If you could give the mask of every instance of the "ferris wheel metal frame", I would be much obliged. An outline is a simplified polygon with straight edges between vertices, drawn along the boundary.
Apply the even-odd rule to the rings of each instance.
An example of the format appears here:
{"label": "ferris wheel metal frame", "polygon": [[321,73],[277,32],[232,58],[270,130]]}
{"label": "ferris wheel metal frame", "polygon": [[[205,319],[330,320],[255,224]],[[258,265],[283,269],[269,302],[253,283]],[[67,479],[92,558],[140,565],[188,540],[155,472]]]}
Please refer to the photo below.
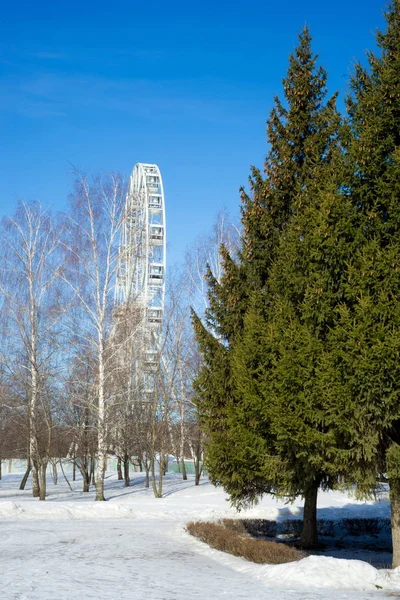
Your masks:
{"label": "ferris wheel metal frame", "polygon": [[166,225],[164,192],[161,174],[157,164],[138,163],[134,166],[130,179],[125,203],[119,248],[115,293],[115,305],[131,307],[135,309],[140,321],[137,333],[137,345],[143,349],[141,361],[136,357],[134,368],[136,381],[140,383],[144,393],[153,393],[155,384],[155,373],[159,367],[160,361],[161,339],[165,294],[166,252]]}

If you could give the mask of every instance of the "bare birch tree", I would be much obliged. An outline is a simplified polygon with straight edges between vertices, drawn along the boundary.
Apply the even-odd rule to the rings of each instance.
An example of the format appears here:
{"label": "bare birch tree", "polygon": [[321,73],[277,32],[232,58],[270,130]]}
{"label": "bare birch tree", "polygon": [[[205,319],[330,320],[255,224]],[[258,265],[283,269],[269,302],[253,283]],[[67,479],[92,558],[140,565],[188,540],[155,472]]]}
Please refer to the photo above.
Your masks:
{"label": "bare birch tree", "polygon": [[135,420],[141,421],[141,414],[143,407],[143,391],[142,387],[143,379],[134,371],[144,364],[144,353],[142,329],[144,316],[142,308],[137,306],[137,303],[129,301],[118,306],[114,319],[115,323],[111,342],[114,346],[111,385],[113,400],[110,429],[112,449],[118,460],[118,479],[124,479],[127,488],[130,484],[129,467],[133,457],[138,448],[136,437],[138,432]]}
{"label": "bare birch tree", "polygon": [[[73,480],[76,480],[76,469],[80,471],[83,483],[83,492],[89,492],[92,477],[94,470],[96,451],[96,410],[95,406],[96,386],[94,381],[93,366],[90,355],[80,355],[75,357],[69,367],[68,377],[64,389],[64,401],[60,410],[62,414],[66,437],[68,441],[68,449],[66,456],[72,464],[73,470]],[[80,348],[75,345],[74,345],[75,350]]]}
{"label": "bare birch tree", "polygon": [[240,228],[231,218],[226,210],[221,210],[210,233],[200,236],[186,252],[185,262],[180,281],[169,286],[169,302],[171,315],[165,354],[166,372],[173,375],[172,393],[174,402],[173,416],[175,420],[174,434],[176,453],[180,455],[182,474],[186,478],[184,456],[185,452],[191,455],[195,468],[195,484],[198,486],[202,469],[203,449],[203,436],[198,423],[197,409],[193,400],[192,383],[200,367],[200,358],[189,319],[190,307],[194,308],[199,315],[203,315],[208,308],[207,286],[205,277],[207,268],[210,268],[218,282],[223,274],[220,254],[221,246],[226,247],[234,258],[238,250],[240,238]]}
{"label": "bare birch tree", "polygon": [[57,349],[56,330],[60,317],[60,306],[56,286],[61,275],[62,267],[59,249],[59,232],[49,212],[43,209],[39,202],[29,204],[21,202],[14,217],[4,219],[2,225],[2,244],[1,289],[4,299],[4,313],[7,317],[9,332],[6,344],[2,350],[3,363],[14,376],[21,373],[26,375],[27,408],[29,425],[29,455],[32,469],[33,495],[45,501],[46,491],[46,475],[52,432],[49,381]]}
{"label": "bare birch tree", "polygon": [[68,220],[68,236],[64,243],[67,256],[68,271],[65,280],[73,292],[76,300],[76,305],[71,323],[75,336],[85,355],[90,351],[93,357],[96,392],[97,451],[96,456],[96,501],[104,501],[104,473],[106,464],[108,415],[112,397],[110,385],[114,349],[110,344],[113,326],[114,287],[118,261],[118,245],[125,200],[125,187],[120,176],[110,174],[98,177],[90,181],[85,175],[77,172],[74,191],[71,197],[71,210]]}
{"label": "bare birch tree", "polygon": [[165,313],[165,339],[162,356],[162,391],[165,398],[169,397],[170,406],[169,410],[170,418],[168,426],[170,445],[177,460],[179,467],[182,472],[183,479],[187,479],[185,466],[186,430],[187,412],[193,407],[190,402],[191,390],[191,374],[188,368],[187,358],[193,339],[190,320],[189,299],[186,284],[186,274],[176,268],[168,280],[166,309]]}
{"label": "bare birch tree", "polygon": [[222,274],[222,267],[220,251],[222,245],[227,248],[231,256],[235,256],[239,247],[240,235],[240,228],[232,219],[227,211],[224,209],[217,214],[216,221],[210,233],[199,236],[187,250],[185,258],[185,268],[186,286],[191,298],[191,303],[197,314],[202,315],[208,306],[207,287],[205,277],[207,266],[210,268],[215,278],[220,281]]}

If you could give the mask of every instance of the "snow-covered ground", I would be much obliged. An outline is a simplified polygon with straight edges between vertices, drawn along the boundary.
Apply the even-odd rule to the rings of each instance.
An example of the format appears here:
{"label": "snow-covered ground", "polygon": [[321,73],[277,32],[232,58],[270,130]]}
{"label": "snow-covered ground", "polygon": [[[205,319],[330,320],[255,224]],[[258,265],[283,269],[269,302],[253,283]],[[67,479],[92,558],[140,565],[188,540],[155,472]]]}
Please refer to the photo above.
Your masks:
{"label": "snow-covered ground", "polygon": [[[298,562],[281,565],[256,565],[211,549],[186,533],[184,527],[189,520],[210,519],[238,515],[229,505],[222,490],[216,489],[205,479],[195,488],[192,478],[183,483],[178,475],[169,475],[165,478],[163,499],[155,499],[151,491],[144,488],[144,476],[135,474],[130,488],[126,488],[112,475],[106,476],[106,503],[94,503],[94,492],[82,494],[80,481],[75,482],[71,493],[61,477],[57,486],[49,482],[49,496],[45,503],[32,499],[29,486],[25,492],[18,491],[20,476],[6,474],[0,482],[0,600],[43,600],[130,599],[163,600],[277,598],[284,600],[329,600],[381,598],[393,595],[400,597],[400,571],[378,570],[365,562],[318,556],[311,556]],[[329,519],[352,517],[389,517],[389,505],[386,499],[375,502],[359,502],[343,493],[320,493],[318,517]],[[267,496],[258,506],[239,515],[246,518],[283,519],[301,516],[301,502],[288,505]]]}

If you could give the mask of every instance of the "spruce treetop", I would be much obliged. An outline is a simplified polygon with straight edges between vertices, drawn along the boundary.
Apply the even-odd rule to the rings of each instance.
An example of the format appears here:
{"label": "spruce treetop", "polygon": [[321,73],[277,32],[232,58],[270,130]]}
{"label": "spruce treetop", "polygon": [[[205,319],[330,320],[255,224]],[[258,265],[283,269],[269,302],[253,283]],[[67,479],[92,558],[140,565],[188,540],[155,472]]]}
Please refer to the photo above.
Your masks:
{"label": "spruce treetop", "polygon": [[242,261],[255,266],[259,275],[253,274],[257,284],[263,284],[273,259],[278,237],[285,227],[298,199],[315,179],[315,169],[323,162],[328,163],[332,158],[332,148],[337,145],[337,134],[339,119],[336,109],[336,94],[327,100],[327,75],[323,67],[317,65],[318,56],[312,53],[311,38],[308,28],[304,28],[299,35],[299,44],[289,58],[289,68],[283,81],[284,101],[275,96],[274,104],[267,122],[267,136],[269,147],[264,166],[264,179],[258,169],[253,168],[250,180],[251,195],[247,195],[242,189],[242,218],[244,229],[243,243],[241,257]]}

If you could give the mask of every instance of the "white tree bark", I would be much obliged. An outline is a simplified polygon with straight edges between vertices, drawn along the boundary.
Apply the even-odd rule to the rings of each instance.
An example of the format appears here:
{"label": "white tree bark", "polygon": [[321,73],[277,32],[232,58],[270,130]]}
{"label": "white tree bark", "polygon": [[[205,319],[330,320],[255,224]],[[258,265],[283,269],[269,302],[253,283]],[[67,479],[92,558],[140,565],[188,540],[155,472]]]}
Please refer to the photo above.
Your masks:
{"label": "white tree bark", "polygon": [[78,340],[77,345],[83,356],[93,356],[96,391],[96,402],[93,408],[97,413],[96,500],[104,501],[104,476],[107,448],[108,420],[113,397],[110,390],[115,366],[115,342],[112,338],[113,326],[114,287],[118,261],[118,245],[125,201],[125,188],[120,178],[112,175],[95,179],[91,184],[84,175],[77,173],[77,177],[69,221],[69,237],[64,244],[70,267],[64,279],[73,291],[76,301],[77,310],[71,323],[71,329]]}
{"label": "white tree bark", "polygon": [[[33,495],[45,500],[46,490],[46,480],[45,475],[52,432],[50,412],[49,394],[43,391],[56,371],[54,358],[57,349],[56,330],[63,310],[60,305],[55,289],[58,283],[62,267],[58,232],[49,213],[36,202],[31,204],[21,203],[14,218],[4,220],[1,240],[3,258],[0,274],[0,288],[5,301],[6,313],[9,317],[7,343],[7,348],[2,348],[0,356],[7,368],[9,377],[13,377],[15,382],[24,372],[26,379],[26,405],[29,424],[28,452],[32,466]],[[39,413],[40,419],[41,437],[46,443],[39,444]]]}

